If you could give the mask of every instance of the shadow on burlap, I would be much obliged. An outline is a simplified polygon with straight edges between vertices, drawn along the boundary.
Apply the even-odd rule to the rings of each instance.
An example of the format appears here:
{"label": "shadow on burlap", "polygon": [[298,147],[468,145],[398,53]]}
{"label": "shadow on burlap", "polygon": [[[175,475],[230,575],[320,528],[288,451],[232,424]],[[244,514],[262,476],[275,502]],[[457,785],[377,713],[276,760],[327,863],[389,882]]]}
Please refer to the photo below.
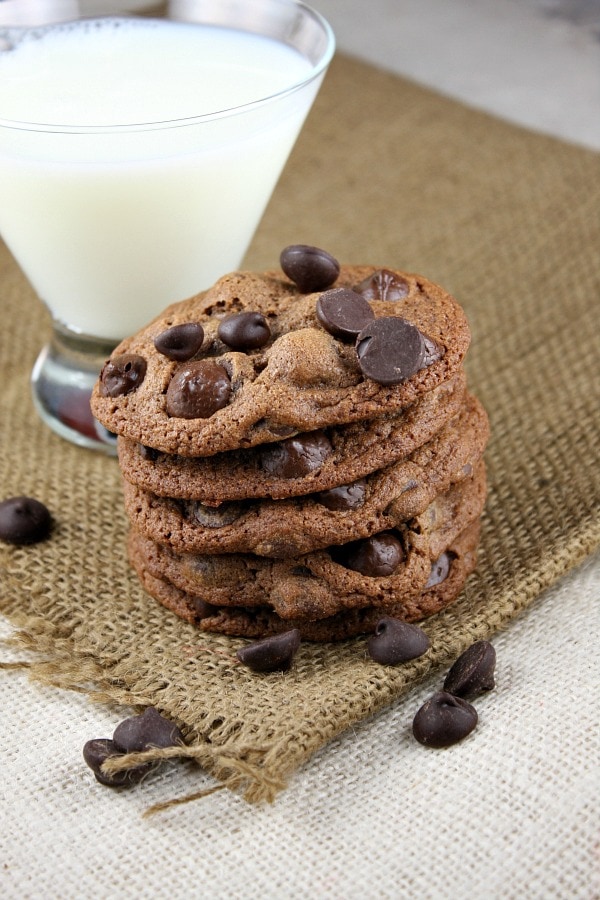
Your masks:
{"label": "shadow on burlap", "polygon": [[380,667],[366,658],[364,638],[337,645],[302,645],[292,672],[261,677],[234,663],[238,640],[201,634],[147,597],[128,568],[124,538],[126,527],[116,461],[69,445],[48,432],[33,412],[28,383],[31,367],[49,328],[45,314],[6,250],[0,252],[3,327],[0,332],[1,414],[0,495],[31,494],[46,502],[57,519],[50,541],[27,548],[0,547],[2,574],[0,607],[19,630],[20,645],[30,650],[31,675],[52,684],[88,691],[96,699],[131,706],[156,705],[183,726],[191,754],[226,786],[241,791],[249,801],[272,800],[301,762],[335,735],[398,697],[433,667],[445,665],[474,640],[492,635],[600,543],[600,379],[596,338],[600,327],[600,160],[596,154],[515,128],[353,60],[337,58],[247,257],[248,268],[273,267],[284,245],[298,241],[323,246],[343,261],[387,265],[420,272],[451,290],[466,308],[474,338],[467,362],[470,385],[489,411],[493,435],[486,455],[490,485],[478,568],[457,603],[426,623],[433,647],[425,657],[397,668]]}

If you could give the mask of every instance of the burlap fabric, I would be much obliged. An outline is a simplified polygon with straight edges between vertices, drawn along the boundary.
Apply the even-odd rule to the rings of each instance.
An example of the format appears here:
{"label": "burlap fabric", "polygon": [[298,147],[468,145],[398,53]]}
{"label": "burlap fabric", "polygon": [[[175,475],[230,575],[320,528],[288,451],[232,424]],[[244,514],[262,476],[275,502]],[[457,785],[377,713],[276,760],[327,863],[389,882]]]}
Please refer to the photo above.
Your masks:
{"label": "burlap fabric", "polygon": [[367,659],[362,638],[339,645],[302,645],[294,668],[284,675],[256,676],[234,662],[237,640],[200,634],[147,598],[127,566],[124,537],[126,526],[116,461],[76,448],[49,433],[34,413],[27,386],[31,368],[49,327],[44,312],[6,250],[0,251],[0,281],[4,321],[0,331],[1,413],[0,495],[31,494],[48,503],[57,525],[50,541],[27,548],[1,547],[2,582],[0,608],[17,627],[35,678],[86,691],[98,699],[135,707],[153,704],[177,720],[187,735],[190,754],[223,783],[253,801],[273,798],[294,769],[331,738],[396,698],[436,666],[444,665],[475,639],[492,635],[600,543],[600,379],[598,366],[600,206],[600,161],[598,155],[517,129],[365,65],[338,56],[247,258],[248,267],[272,267],[285,244],[300,241],[321,245],[344,261],[389,264],[420,272],[445,285],[464,305],[473,329],[473,342],[467,365],[470,384],[489,411],[493,434],[486,457],[490,482],[479,567],[456,605],[426,623],[433,645],[427,656],[399,668],[382,668]]}

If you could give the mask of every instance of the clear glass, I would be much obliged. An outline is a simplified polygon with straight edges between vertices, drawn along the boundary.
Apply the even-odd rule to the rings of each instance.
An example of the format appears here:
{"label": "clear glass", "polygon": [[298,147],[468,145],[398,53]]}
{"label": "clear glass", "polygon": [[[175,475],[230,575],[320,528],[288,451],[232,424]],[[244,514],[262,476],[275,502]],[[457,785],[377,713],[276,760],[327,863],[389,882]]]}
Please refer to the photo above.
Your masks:
{"label": "clear glass", "polygon": [[[101,365],[119,340],[140,328],[169,304],[203,290],[228,271],[238,268],[320,86],[335,48],[331,28],[316,11],[295,0],[172,0],[163,18],[191,30],[210,25],[211,42],[239,31],[265,37],[295,51],[303,57],[301,75],[283,59],[274,88],[269,84],[249,100],[242,79],[234,83],[242,100],[204,112],[202,107],[150,122],[134,107],[126,121],[77,124],[63,123],[58,113],[42,122],[0,117],[0,233],[53,317],[53,335],[37,361],[32,374],[33,399],[40,416],[59,434],[81,445],[114,452],[114,437],[95,423],[89,410],[89,396]],[[54,24],[43,28],[0,28],[0,56],[58,26]],[[235,65],[237,53],[223,45],[219,60],[225,71]],[[73,60],[73,80],[87,60],[83,52]]]}

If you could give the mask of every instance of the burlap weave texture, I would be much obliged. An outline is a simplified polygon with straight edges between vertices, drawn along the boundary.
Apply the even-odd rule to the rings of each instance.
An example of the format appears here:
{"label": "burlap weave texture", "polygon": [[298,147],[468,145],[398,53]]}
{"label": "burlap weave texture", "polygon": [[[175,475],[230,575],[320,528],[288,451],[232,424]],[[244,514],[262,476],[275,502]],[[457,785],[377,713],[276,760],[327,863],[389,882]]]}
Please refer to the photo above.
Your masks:
{"label": "burlap weave texture", "polygon": [[248,800],[271,799],[296,767],[330,738],[401,694],[435,665],[445,664],[474,639],[492,634],[600,543],[600,379],[596,338],[600,324],[600,161],[595,154],[517,129],[353,60],[337,58],[247,258],[248,267],[273,267],[284,244],[300,241],[322,246],[346,262],[386,264],[421,272],[451,290],[466,308],[474,335],[467,362],[470,385],[489,411],[493,436],[486,456],[490,486],[479,567],[457,604],[427,624],[433,647],[426,656],[398,669],[383,668],[366,659],[362,639],[335,646],[303,645],[291,673],[266,677],[253,675],[232,661],[238,641],[199,634],[148,599],[127,567],[124,543],[125,521],[116,462],[75,448],[49,433],[36,417],[29,397],[28,376],[48,328],[36,298],[4,248],[0,255],[0,280],[4,319],[0,334],[1,416],[0,495],[27,493],[41,498],[54,513],[57,525],[50,542],[26,549],[1,547],[2,582],[0,607],[23,632],[23,641],[43,656],[32,672],[60,684],[84,687],[120,704],[157,706],[180,722],[199,761],[230,787],[243,789]]}

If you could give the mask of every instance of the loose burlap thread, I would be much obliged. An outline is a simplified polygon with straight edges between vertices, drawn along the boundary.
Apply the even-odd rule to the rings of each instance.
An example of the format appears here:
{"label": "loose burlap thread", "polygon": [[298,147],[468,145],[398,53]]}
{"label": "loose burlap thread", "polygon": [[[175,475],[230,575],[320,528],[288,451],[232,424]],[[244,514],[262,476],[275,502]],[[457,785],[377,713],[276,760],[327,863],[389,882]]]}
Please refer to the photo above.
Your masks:
{"label": "loose burlap thread", "polygon": [[364,638],[333,645],[303,644],[290,673],[258,676],[236,663],[235,651],[242,641],[199,633],[146,596],[128,566],[125,549],[126,522],[116,461],[75,447],[51,434],[34,413],[28,383],[33,362],[50,329],[47,316],[6,249],[0,247],[0,288],[4,318],[0,333],[1,413],[0,496],[31,494],[49,505],[56,522],[50,541],[27,548],[1,546],[0,608],[13,624],[32,676],[47,683],[88,692],[95,700],[137,708],[154,705],[178,722],[187,737],[189,754],[225,786],[242,792],[248,801],[272,800],[300,764],[335,735],[394,700],[435,667],[446,665],[474,640],[492,635],[600,543],[600,383],[597,336],[600,326],[600,162],[599,155],[514,127],[354,60],[337,57],[247,256],[248,268],[274,267],[282,247],[295,241],[321,245],[343,261],[393,266],[423,273],[453,291],[466,310],[474,336],[467,363],[470,387],[487,407],[493,429],[487,456],[489,487],[479,565],[456,604],[425,623],[433,644],[426,656],[399,667],[380,667],[367,658]]}

